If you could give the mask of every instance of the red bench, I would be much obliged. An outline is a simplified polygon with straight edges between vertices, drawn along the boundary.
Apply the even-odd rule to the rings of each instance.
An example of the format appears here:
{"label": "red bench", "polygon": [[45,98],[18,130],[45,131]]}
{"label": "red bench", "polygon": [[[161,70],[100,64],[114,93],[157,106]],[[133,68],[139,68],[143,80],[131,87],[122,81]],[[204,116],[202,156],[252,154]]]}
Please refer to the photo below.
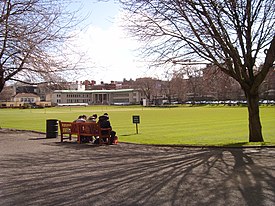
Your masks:
{"label": "red bench", "polygon": [[[59,121],[60,133],[61,137],[61,141],[62,143],[64,139],[67,139],[72,140],[73,135],[77,137],[77,142],[81,144],[81,137],[91,137],[95,136],[99,138],[99,144],[110,144],[111,137],[110,139],[111,128],[100,128],[99,124],[95,122],[83,123],[69,122],[65,122]],[[104,134],[101,133],[103,132]]]}

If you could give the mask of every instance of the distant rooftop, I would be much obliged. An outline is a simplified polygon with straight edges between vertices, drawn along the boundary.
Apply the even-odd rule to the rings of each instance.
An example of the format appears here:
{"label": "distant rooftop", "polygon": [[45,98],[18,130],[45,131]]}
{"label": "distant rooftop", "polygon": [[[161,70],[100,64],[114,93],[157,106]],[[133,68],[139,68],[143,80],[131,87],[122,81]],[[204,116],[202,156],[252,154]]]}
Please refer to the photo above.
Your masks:
{"label": "distant rooftop", "polygon": [[18,94],[14,96],[18,98],[25,97],[38,97],[38,95],[31,93],[18,93]]}
{"label": "distant rooftop", "polygon": [[135,90],[133,89],[119,89],[115,90],[55,90],[54,93],[114,93],[127,92],[131,92]]}

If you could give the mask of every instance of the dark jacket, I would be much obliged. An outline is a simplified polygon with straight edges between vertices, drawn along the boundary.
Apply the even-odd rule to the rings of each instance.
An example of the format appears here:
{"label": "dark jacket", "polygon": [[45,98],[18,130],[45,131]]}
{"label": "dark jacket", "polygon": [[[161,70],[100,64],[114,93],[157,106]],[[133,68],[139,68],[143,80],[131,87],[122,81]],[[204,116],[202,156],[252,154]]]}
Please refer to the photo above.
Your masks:
{"label": "dark jacket", "polygon": [[[99,120],[98,122],[101,128],[111,128],[112,131],[112,128],[108,117],[104,116],[101,116],[100,115]],[[102,134],[106,133],[108,131],[102,131]]]}

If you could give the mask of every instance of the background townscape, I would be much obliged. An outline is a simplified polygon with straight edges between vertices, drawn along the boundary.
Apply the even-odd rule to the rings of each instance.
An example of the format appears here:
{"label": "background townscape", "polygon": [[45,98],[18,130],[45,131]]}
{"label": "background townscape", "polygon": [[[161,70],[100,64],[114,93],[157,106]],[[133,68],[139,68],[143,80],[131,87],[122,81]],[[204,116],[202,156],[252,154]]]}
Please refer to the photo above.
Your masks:
{"label": "background townscape", "polygon": [[[150,77],[139,78],[132,80],[123,79],[123,81],[112,81],[108,83],[98,82],[92,80],[69,82],[44,83],[31,86],[21,83],[17,83],[5,87],[0,96],[1,103],[1,107],[40,107],[62,105],[96,105],[100,104],[109,105],[119,105],[140,104],[144,106],[178,104],[216,104],[239,105],[245,105],[246,103],[244,94],[239,85],[233,78],[229,77],[218,70],[213,66],[209,65],[202,69],[195,70],[192,74],[187,75],[187,69],[179,72],[173,72],[167,80],[161,80]],[[275,70],[273,69],[268,74],[260,89],[261,93],[260,100],[262,104],[274,104],[275,96]]]}

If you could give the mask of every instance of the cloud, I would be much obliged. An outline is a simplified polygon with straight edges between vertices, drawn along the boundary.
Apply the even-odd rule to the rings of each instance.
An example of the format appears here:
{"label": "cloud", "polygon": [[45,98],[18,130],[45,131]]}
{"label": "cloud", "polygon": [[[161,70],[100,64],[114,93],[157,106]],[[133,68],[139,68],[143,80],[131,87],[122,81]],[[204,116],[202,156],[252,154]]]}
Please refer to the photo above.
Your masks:
{"label": "cloud", "polygon": [[77,45],[81,52],[85,52],[85,59],[87,60],[86,67],[86,73],[79,77],[83,80],[85,79],[108,82],[112,80],[119,81],[123,80],[123,78],[129,79],[143,76],[147,66],[142,65],[139,60],[135,51],[138,47],[138,43],[131,39],[126,37],[125,33],[120,25],[120,20],[119,15],[117,17],[110,27],[106,28],[93,25],[89,25],[85,30],[81,31],[77,37],[74,41],[74,44]]}
{"label": "cloud", "polygon": [[[148,62],[140,57],[138,49],[140,47],[140,43],[127,36],[125,31],[123,30],[122,25],[126,22],[123,22],[124,12],[118,10],[115,15],[111,17],[103,11],[104,6],[102,8],[102,12],[97,11],[96,15],[92,17],[89,24],[83,29],[74,31],[75,37],[71,43],[74,49],[79,53],[84,53],[84,63],[80,66],[86,69],[78,71],[77,75],[68,75],[72,78],[68,81],[83,80],[95,80],[98,82],[102,81],[106,82],[115,81],[121,81],[125,78],[128,79],[135,79],[141,77],[149,77],[147,76],[159,77],[160,70],[148,69],[149,67]],[[101,16],[97,16],[100,12]]]}

